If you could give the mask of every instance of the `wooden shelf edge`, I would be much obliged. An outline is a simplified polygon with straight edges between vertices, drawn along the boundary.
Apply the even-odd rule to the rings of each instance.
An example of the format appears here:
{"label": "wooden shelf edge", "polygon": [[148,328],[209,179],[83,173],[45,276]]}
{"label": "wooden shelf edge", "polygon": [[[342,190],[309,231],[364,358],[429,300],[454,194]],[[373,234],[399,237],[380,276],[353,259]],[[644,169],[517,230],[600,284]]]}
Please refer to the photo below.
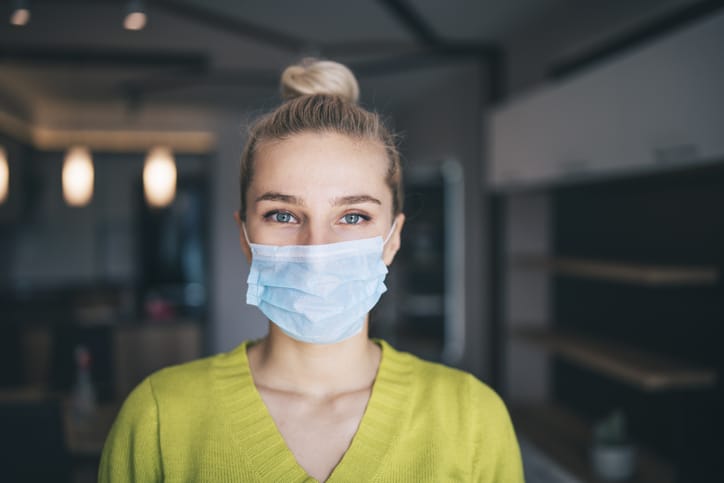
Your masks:
{"label": "wooden shelf edge", "polygon": [[568,361],[632,386],[644,391],[655,392],[676,389],[700,389],[715,386],[719,374],[713,369],[703,368],[628,347],[613,342],[595,339],[587,336],[541,330],[522,329],[513,332],[514,336],[542,348],[563,358]]}
{"label": "wooden shelf edge", "polygon": [[515,265],[528,268],[546,270],[565,275],[652,286],[689,285],[709,285],[716,284],[720,276],[718,267],[706,266],[664,266],[636,264],[611,261],[604,261],[578,258],[534,256],[515,256],[512,260]]}
{"label": "wooden shelf edge", "polygon": [[[514,406],[510,408],[512,421],[517,431],[544,453],[558,464],[584,482],[597,483],[601,480],[594,475],[589,460],[589,450],[591,442],[591,429],[587,422],[564,408],[556,405],[526,406]],[[628,483],[674,483],[675,466],[663,460],[647,448],[639,445],[637,449],[637,472]]]}

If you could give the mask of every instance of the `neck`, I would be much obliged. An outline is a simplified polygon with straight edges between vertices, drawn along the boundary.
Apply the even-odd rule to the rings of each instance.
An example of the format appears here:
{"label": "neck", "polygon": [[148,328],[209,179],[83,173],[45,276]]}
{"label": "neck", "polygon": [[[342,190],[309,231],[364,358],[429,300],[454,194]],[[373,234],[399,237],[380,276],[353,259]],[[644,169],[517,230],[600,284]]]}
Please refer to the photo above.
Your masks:
{"label": "neck", "polygon": [[288,392],[314,397],[327,397],[369,388],[375,379],[381,355],[381,349],[368,338],[368,324],[366,321],[363,330],[358,334],[339,343],[325,345],[300,342],[286,335],[274,324],[270,323],[269,335],[259,343],[249,348],[248,353],[249,363],[255,383],[259,387]]}

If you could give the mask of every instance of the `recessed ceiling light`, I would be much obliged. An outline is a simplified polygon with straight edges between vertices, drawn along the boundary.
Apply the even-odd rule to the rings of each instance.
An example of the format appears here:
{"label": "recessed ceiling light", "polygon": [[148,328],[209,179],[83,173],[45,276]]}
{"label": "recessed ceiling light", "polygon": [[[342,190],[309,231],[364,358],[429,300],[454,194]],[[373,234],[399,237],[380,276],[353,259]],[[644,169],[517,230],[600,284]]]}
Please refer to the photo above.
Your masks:
{"label": "recessed ceiling light", "polygon": [[31,15],[28,0],[15,0],[13,10],[10,17],[10,24],[17,26],[25,26],[30,20]]}
{"label": "recessed ceiling light", "polygon": [[142,0],[130,0],[128,4],[127,13],[123,23],[125,29],[136,31],[141,30],[146,26],[147,18]]}

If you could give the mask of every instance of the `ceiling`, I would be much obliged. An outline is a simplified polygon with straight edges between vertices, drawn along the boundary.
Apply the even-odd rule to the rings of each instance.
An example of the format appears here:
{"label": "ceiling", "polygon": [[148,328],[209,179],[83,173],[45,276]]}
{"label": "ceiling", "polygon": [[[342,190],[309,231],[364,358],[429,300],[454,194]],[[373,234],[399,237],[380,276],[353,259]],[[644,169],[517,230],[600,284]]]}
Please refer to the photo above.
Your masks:
{"label": "ceiling", "polygon": [[552,10],[558,11],[576,0],[518,0],[511,2],[488,0],[168,0],[147,0],[148,24],[142,32],[125,31],[122,26],[127,0],[31,0],[31,22],[23,28],[9,25],[10,1],[0,3],[0,103],[0,107],[37,122],[49,105],[123,104],[129,107],[148,106],[190,105],[249,110],[276,103],[277,79],[283,67],[307,54],[337,59],[352,66],[362,82],[363,99],[393,108],[432,88],[450,74],[448,67],[461,59],[478,59]]}
{"label": "ceiling", "polygon": [[[410,85],[394,90],[395,83],[380,78],[402,74],[421,65],[430,65],[425,53],[452,44],[486,48],[562,0],[519,0],[512,2],[461,0],[442,2],[435,0],[294,0],[147,0],[148,25],[140,32],[125,31],[121,25],[127,2],[123,0],[31,0],[31,22],[24,27],[14,27],[4,20],[0,24],[0,101],[10,98],[16,110],[34,113],[42,102],[101,102],[120,99],[126,102],[167,103],[181,102],[239,107],[268,104],[275,95],[278,74],[284,66],[304,55],[320,55],[357,65],[364,86],[369,83],[375,98],[382,96],[400,102],[446,75],[429,68]],[[0,18],[9,19],[11,1],[0,2]]]}

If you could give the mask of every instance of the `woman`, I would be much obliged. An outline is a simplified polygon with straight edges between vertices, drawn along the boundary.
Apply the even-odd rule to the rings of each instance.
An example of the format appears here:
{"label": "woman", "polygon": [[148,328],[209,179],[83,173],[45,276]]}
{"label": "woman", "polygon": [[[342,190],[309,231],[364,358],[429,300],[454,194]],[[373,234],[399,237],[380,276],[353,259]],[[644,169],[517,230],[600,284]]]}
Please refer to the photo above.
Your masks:
{"label": "woman", "polygon": [[377,116],[357,106],[358,88],[352,72],[338,63],[308,60],[284,71],[281,90],[288,100],[253,126],[241,162],[241,210],[236,214],[242,250],[251,264],[246,302],[258,306],[270,321],[268,334],[263,340],[243,343],[233,351],[160,371],[144,380],[127,399],[106,442],[99,471],[99,481],[290,481],[400,481],[481,481],[515,483],[523,480],[518,446],[507,411],[495,393],[471,375],[395,351],[388,343],[368,339],[368,313],[385,290],[383,279],[400,246],[400,233],[404,225],[401,163],[392,137]]}

